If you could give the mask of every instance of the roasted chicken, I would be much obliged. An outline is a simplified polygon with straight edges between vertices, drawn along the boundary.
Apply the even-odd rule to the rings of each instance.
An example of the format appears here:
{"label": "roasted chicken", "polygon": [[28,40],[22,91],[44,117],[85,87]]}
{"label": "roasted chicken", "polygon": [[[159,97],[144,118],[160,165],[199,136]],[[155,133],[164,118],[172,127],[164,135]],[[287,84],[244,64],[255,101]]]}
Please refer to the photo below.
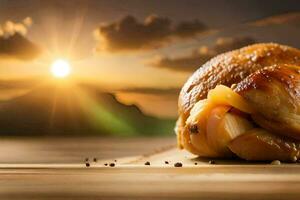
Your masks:
{"label": "roasted chicken", "polygon": [[267,67],[257,71],[249,76],[237,85],[235,91],[241,95],[249,104],[255,110],[255,114],[252,115],[253,120],[262,127],[272,132],[275,132],[282,135],[291,137],[300,140],[300,71],[300,67],[292,65],[275,65],[273,66]]}
{"label": "roasted chicken", "polygon": [[300,65],[300,50],[290,47],[271,43],[269,44],[257,44],[220,55],[207,62],[195,72],[183,87],[179,97],[179,118],[176,125],[176,130],[178,141],[178,146],[187,150],[196,155],[207,157],[238,157],[248,160],[266,160],[297,161],[300,157]]}

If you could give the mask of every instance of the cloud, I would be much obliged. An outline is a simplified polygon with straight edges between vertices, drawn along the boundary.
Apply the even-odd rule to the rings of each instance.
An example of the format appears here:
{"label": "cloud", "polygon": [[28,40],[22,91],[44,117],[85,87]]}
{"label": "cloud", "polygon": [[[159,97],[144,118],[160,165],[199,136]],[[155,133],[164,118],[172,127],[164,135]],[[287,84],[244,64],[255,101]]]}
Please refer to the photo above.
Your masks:
{"label": "cloud", "polygon": [[286,13],[278,15],[276,15],[268,17],[248,23],[250,25],[262,27],[261,26],[275,25],[279,25],[291,23],[298,23],[299,25],[300,13],[300,12],[292,12],[290,13]]}
{"label": "cloud", "polygon": [[253,38],[249,37],[221,37],[217,39],[212,49],[217,54],[223,53],[228,51],[240,48],[251,44],[255,43],[255,41]]}
{"label": "cloud", "polygon": [[174,31],[174,35],[184,38],[186,37],[190,37],[194,36],[200,32],[206,31],[209,28],[201,22],[197,20],[193,20],[195,21],[190,21],[182,22],[179,24],[177,26]]}
{"label": "cloud", "polygon": [[180,91],[180,88],[161,88],[143,87],[135,87],[131,88],[125,88],[117,90],[116,92],[134,93],[143,94],[160,95],[178,95]]}
{"label": "cloud", "polygon": [[167,57],[160,57],[153,60],[149,65],[159,68],[163,68],[172,70],[177,71],[190,72],[194,71],[210,59],[215,56],[221,53],[235,49],[240,48],[247,45],[252,44],[256,41],[249,37],[244,37],[228,38],[221,37],[216,40],[215,44],[211,47],[203,46],[198,49],[193,50],[192,53],[186,56],[173,58]]}
{"label": "cloud", "polygon": [[134,104],[138,106],[144,113],[151,115],[157,116],[161,118],[173,118],[177,117],[177,103],[178,97],[180,90],[180,88],[173,87],[169,88],[144,87],[128,87],[130,88],[125,88],[114,91],[117,99],[125,104],[129,105]]}
{"label": "cloud", "polygon": [[186,56],[173,58],[167,57],[158,57],[153,60],[155,61],[151,61],[150,64],[151,65],[155,67],[169,69],[177,71],[194,71],[197,66],[198,68],[200,64],[205,62],[211,58],[216,55],[214,51],[210,51],[205,45],[200,48],[192,51],[192,53]]}
{"label": "cloud", "polygon": [[108,51],[112,52],[123,51],[131,51],[145,49],[151,49],[160,47],[169,42],[175,38],[189,38],[209,29],[201,22],[197,20],[191,21],[182,22],[174,26],[172,22],[169,18],[159,17],[155,15],[149,15],[143,22],[139,22],[135,17],[131,16],[127,16],[116,22],[104,25],[102,25],[94,31],[95,37],[99,43],[96,51]]}
{"label": "cloud", "polygon": [[40,80],[36,79],[12,79],[6,80],[2,79],[2,81],[0,78],[0,90],[6,90],[23,89],[30,89],[34,87],[39,83],[40,83]]}
{"label": "cloud", "polygon": [[25,94],[32,89],[37,86],[41,83],[41,80],[40,80],[36,78],[28,78],[26,79],[0,79],[0,101],[7,100],[20,96],[24,95]]}
{"label": "cloud", "polygon": [[21,23],[15,23],[11,21],[10,20],[5,22],[4,24],[0,25],[0,57],[3,58],[12,58],[24,60],[30,60],[36,58],[39,54],[41,50],[39,49],[37,45],[30,41],[25,37],[28,31],[28,29],[32,24],[32,20],[30,17],[26,17]]}

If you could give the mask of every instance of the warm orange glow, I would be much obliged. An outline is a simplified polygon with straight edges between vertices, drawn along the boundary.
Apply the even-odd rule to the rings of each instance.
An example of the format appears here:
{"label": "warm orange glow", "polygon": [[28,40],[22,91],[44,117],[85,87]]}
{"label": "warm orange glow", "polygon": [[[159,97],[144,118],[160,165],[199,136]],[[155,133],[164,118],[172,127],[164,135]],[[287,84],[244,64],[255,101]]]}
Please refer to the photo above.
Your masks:
{"label": "warm orange glow", "polygon": [[54,61],[51,66],[51,72],[53,75],[54,76],[58,78],[64,78],[71,74],[71,69],[70,65],[68,61],[64,59],[58,59]]}

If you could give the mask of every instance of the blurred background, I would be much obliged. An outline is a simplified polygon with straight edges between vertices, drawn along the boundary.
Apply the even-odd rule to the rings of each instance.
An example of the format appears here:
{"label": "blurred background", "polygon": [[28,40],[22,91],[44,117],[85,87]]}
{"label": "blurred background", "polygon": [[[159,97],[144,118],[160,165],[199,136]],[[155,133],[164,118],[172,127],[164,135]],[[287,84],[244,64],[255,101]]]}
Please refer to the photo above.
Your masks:
{"label": "blurred background", "polygon": [[[300,3],[296,0],[250,0],[212,0],[208,1],[188,0],[183,1],[173,0],[153,0],[149,1],[135,0],[113,0],[109,1],[93,0],[48,1],[38,0],[0,0],[0,132],[3,152],[18,145],[23,152],[30,152],[27,147],[33,148],[32,152],[36,151],[31,139],[19,138],[13,142],[6,137],[19,136],[27,136],[31,138],[52,137],[44,140],[36,148],[44,148],[51,143],[62,146],[68,142],[73,144],[71,149],[60,149],[60,152],[77,149],[77,144],[84,144],[84,148],[90,150],[88,146],[93,144],[95,148],[110,142],[120,148],[118,141],[134,141],[134,146],[141,146],[133,152],[144,152],[146,147],[150,149],[157,146],[175,143],[174,127],[177,114],[177,100],[180,89],[189,76],[204,63],[217,54],[258,42],[276,42],[300,48]],[[137,138],[132,140],[122,138],[157,136],[145,145]],[[75,141],[70,136],[82,137],[91,136],[98,139],[82,139]],[[61,145],[56,138],[64,138]],[[108,145],[107,149],[111,152],[113,146]],[[21,148],[19,144],[26,144],[26,148]],[[114,136],[113,142],[106,138]],[[163,135],[165,139],[155,139]],[[120,155],[121,148],[116,155]],[[39,154],[43,158],[47,156]]]}

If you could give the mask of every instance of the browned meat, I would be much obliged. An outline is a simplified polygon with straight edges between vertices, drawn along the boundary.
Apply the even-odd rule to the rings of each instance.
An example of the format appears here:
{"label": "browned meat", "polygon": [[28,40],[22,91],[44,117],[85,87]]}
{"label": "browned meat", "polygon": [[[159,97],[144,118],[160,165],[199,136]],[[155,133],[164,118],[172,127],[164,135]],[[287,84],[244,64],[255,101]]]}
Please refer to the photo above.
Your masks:
{"label": "browned meat", "polygon": [[255,71],[264,67],[277,64],[289,64],[300,65],[300,50],[290,47],[273,43],[263,43],[261,44],[255,44],[233,51],[222,54],[212,59],[199,68],[189,79],[182,88],[179,98],[179,113],[182,114],[187,115],[195,103],[201,99],[206,98],[208,91],[212,89],[217,85],[222,84],[230,87],[233,84],[239,82]]}
{"label": "browned meat", "polygon": [[272,161],[273,160],[290,161],[295,162],[299,157],[299,151],[300,149],[299,142],[288,138],[284,138],[270,133],[262,129],[253,129],[248,132],[244,134],[239,136],[233,140],[231,142],[228,146],[231,151],[235,153],[239,157],[248,160],[268,160]]}
{"label": "browned meat", "polygon": [[256,110],[256,113],[252,116],[255,122],[264,128],[273,132],[286,136],[292,137],[296,139],[300,139],[300,67],[288,65],[275,65],[273,66],[264,68],[252,74],[237,85],[235,90],[246,99],[251,106]]}
{"label": "browned meat", "polygon": [[[234,154],[241,158],[248,160],[268,160],[297,161],[300,157],[300,50],[293,48],[271,43],[253,45],[217,56],[198,69],[190,78],[182,89],[179,98],[179,117],[176,126],[179,147],[187,150],[196,155],[212,157],[230,157]],[[221,84],[226,86],[216,86]]]}

